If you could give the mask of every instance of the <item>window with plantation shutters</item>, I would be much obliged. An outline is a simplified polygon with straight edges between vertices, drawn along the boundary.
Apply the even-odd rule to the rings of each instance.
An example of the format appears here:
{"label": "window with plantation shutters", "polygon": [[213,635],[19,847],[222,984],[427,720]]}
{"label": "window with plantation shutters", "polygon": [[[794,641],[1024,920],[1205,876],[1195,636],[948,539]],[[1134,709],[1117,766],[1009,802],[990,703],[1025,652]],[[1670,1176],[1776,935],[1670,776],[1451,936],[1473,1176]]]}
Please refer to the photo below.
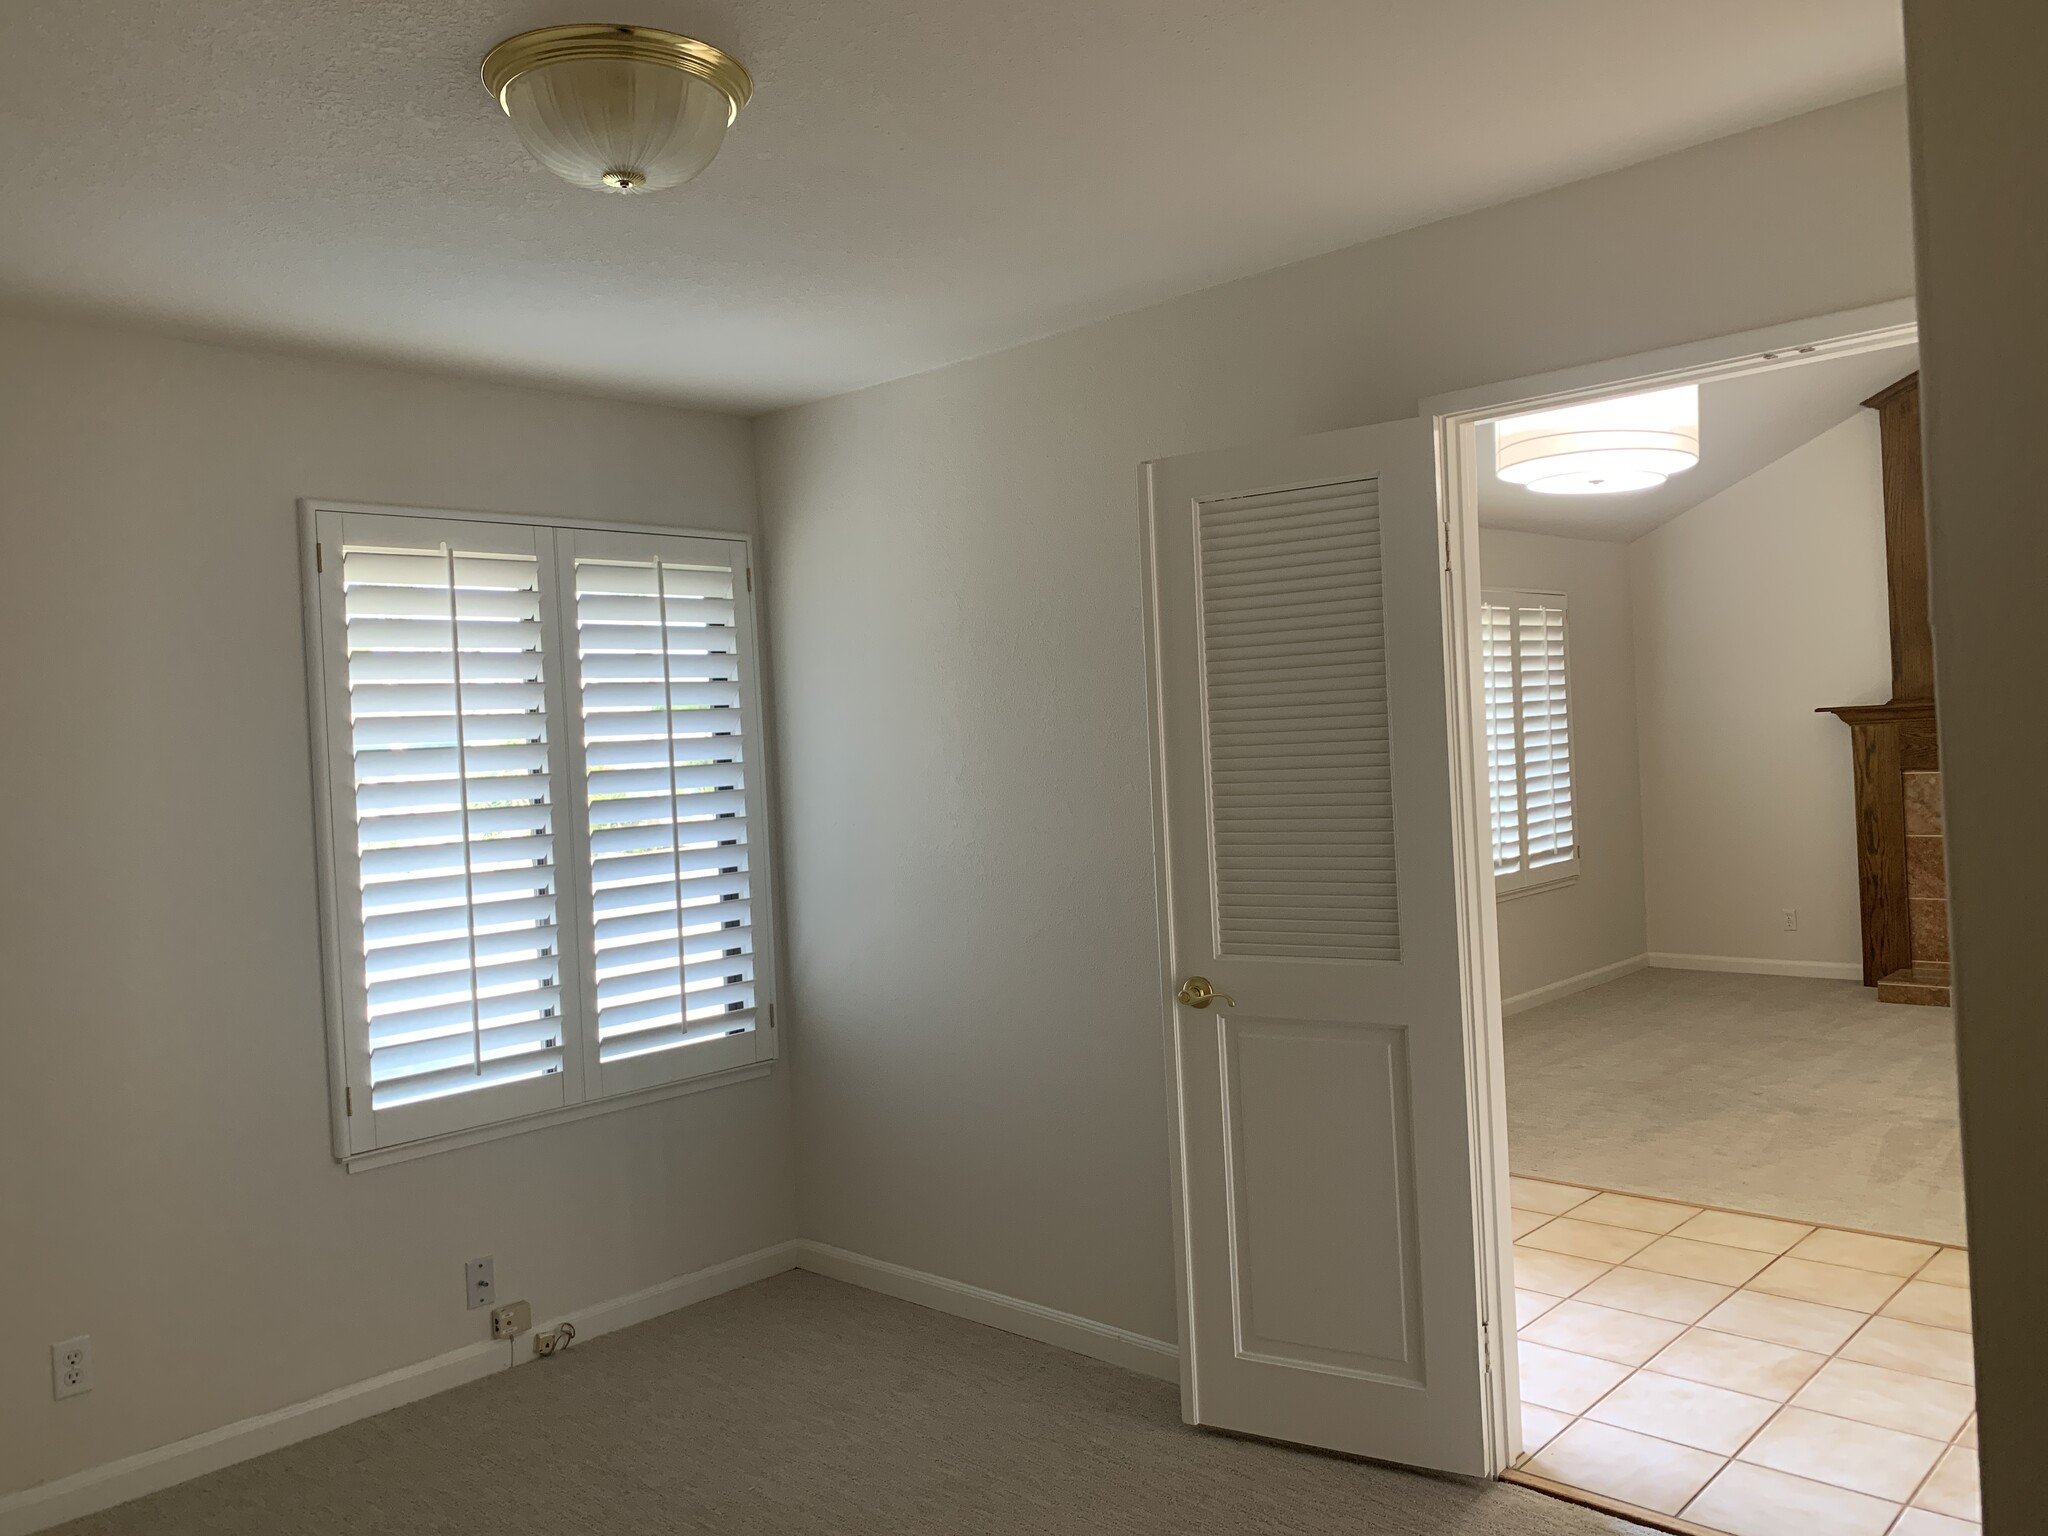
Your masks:
{"label": "window with plantation shutters", "polygon": [[565,583],[573,588],[574,641],[582,721],[580,787],[589,825],[587,881],[598,1068],[609,1084],[660,1080],[717,1052],[752,1059],[757,1004],[744,695],[752,668],[737,619],[747,598],[745,564],[734,565],[734,546],[716,541],[565,532]]}
{"label": "window with plantation shutters", "polygon": [[756,1069],[774,1055],[760,906],[763,835],[745,760],[760,741],[748,558],[744,540],[310,507],[308,633],[322,810],[329,1003],[338,1151],[346,1159],[580,1113],[614,1100]]}
{"label": "window with plantation shutters", "polygon": [[1493,860],[1498,888],[1503,894],[1561,882],[1577,875],[1579,851],[1575,834],[1567,649],[1567,605],[1563,595],[1489,590],[1484,596],[1481,613],[1481,661]]}

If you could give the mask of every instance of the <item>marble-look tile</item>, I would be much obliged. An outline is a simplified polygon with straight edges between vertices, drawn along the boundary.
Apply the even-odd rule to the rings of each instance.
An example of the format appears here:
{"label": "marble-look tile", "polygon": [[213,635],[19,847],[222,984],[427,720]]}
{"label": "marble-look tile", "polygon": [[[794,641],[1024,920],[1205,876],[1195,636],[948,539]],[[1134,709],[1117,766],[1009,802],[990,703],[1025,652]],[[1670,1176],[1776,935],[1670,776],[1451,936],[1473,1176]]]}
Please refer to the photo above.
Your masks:
{"label": "marble-look tile", "polygon": [[1580,1420],[1555,1438],[1524,1466],[1530,1473],[1663,1514],[1676,1515],[1724,1464],[1720,1457],[1605,1424]]}
{"label": "marble-look tile", "polygon": [[1967,1332],[1971,1330],[1971,1300],[1969,1291],[1961,1287],[1914,1280],[1908,1282],[1881,1310],[1882,1316]]}
{"label": "marble-look tile", "polygon": [[1606,1272],[1610,1266],[1594,1261],[1567,1255],[1529,1249],[1517,1243],[1514,1247],[1514,1282],[1517,1288],[1531,1290],[1560,1297],[1570,1296]]}
{"label": "marble-look tile", "polygon": [[1788,1406],[1741,1449],[1737,1459],[1903,1504],[1943,1454],[1943,1443],[1873,1425]]}
{"label": "marble-look tile", "polygon": [[1624,1260],[1656,1240],[1654,1234],[1579,1220],[1575,1214],[1552,1219],[1520,1242],[1527,1248],[1567,1254],[1611,1264]]}
{"label": "marble-look tile", "polygon": [[1939,1252],[1937,1245],[1821,1227],[1787,1251],[1795,1259],[1876,1272],[1901,1278],[1912,1276]]}
{"label": "marble-look tile", "polygon": [[1640,1270],[1617,1268],[1585,1287],[1576,1299],[1680,1323],[1694,1323],[1731,1295],[1731,1287]]}
{"label": "marble-look tile", "polygon": [[1916,965],[1931,962],[1947,963],[1950,959],[1947,900],[1942,898],[1929,899],[1910,897],[1908,903],[1911,955]]}
{"label": "marble-look tile", "polygon": [[1680,1324],[1638,1314],[1572,1300],[1562,1302],[1535,1323],[1522,1331],[1521,1338],[1560,1349],[1634,1366],[1643,1364],[1683,1331]]}
{"label": "marble-look tile", "polygon": [[1737,1292],[1701,1319],[1701,1327],[1824,1354],[1833,1353],[1866,1322],[1866,1313],[1746,1290]]}
{"label": "marble-look tile", "polygon": [[1944,1248],[1913,1277],[1922,1281],[1966,1288],[1970,1282],[1967,1250],[1955,1248]]}
{"label": "marble-look tile", "polygon": [[1975,1392],[1968,1386],[1843,1359],[1830,1360],[1791,1400],[1795,1406],[1942,1441],[1954,1437],[1970,1417]]}
{"label": "marble-look tile", "polygon": [[1733,1462],[1682,1512],[1687,1521],[1735,1536],[1883,1536],[1900,1509],[1897,1504],[1739,1461]]}
{"label": "marble-look tile", "polygon": [[1513,1237],[1514,1241],[1518,1241],[1554,1218],[1550,1214],[1513,1207],[1510,1212]]}
{"label": "marble-look tile", "polygon": [[1915,771],[1904,773],[1905,829],[1908,835],[1939,835],[1944,831],[1939,771]]}
{"label": "marble-look tile", "polygon": [[1982,1527],[1978,1523],[1960,1520],[1924,1509],[1907,1508],[1900,1516],[1889,1536],[1982,1536]]}
{"label": "marble-look tile", "polygon": [[1698,1214],[1699,1207],[1641,1197],[1604,1192],[1571,1212],[1575,1220],[1606,1224],[1660,1235],[1668,1233]]}
{"label": "marble-look tile", "polygon": [[1975,1448],[1955,1447],[1947,1451],[1936,1469],[1910,1501],[1915,1506],[1966,1521],[1982,1521],[1978,1456]]}
{"label": "marble-look tile", "polygon": [[1679,1237],[1663,1237],[1626,1261],[1630,1267],[1731,1286],[1740,1285],[1754,1276],[1770,1262],[1768,1256],[1749,1250],[1701,1242]]}
{"label": "marble-look tile", "polygon": [[1903,1277],[1787,1256],[1775,1260],[1751,1281],[1748,1289],[1866,1313],[1874,1313],[1904,1284]]}
{"label": "marble-look tile", "polygon": [[1576,1354],[1523,1340],[1518,1346],[1522,1400],[1566,1414],[1582,1413],[1631,1373],[1628,1366]]}
{"label": "marble-look tile", "polygon": [[1939,836],[1920,835],[1906,837],[1908,897],[1941,898],[1946,896],[1945,873],[1945,840]]}
{"label": "marble-look tile", "polygon": [[1518,1331],[1534,1321],[1551,1309],[1560,1304],[1560,1298],[1537,1292],[1516,1288],[1515,1295],[1517,1318],[1516,1326]]}
{"label": "marble-look tile", "polygon": [[1699,1327],[1689,1330],[1649,1362],[1653,1371],[1780,1402],[1790,1399],[1826,1361],[1825,1355]]}
{"label": "marble-look tile", "polygon": [[1840,1349],[1841,1358],[1968,1385],[1975,1383],[1971,1336],[1959,1332],[1889,1318],[1873,1317]]}
{"label": "marble-look tile", "polygon": [[1523,1402],[1520,1413],[1523,1450],[1525,1456],[1538,1452],[1573,1421],[1572,1416],[1530,1403]]}
{"label": "marble-look tile", "polygon": [[1776,1402],[1641,1369],[1587,1410],[1586,1417],[1721,1455],[1733,1455],[1779,1408]]}
{"label": "marble-look tile", "polygon": [[1510,1176],[1511,1207],[1557,1216],[1592,1198],[1597,1191],[1518,1176]]}
{"label": "marble-look tile", "polygon": [[1777,1255],[1784,1252],[1815,1229],[1810,1225],[1738,1213],[1708,1210],[1702,1212],[1674,1231],[1673,1235],[1700,1241]]}

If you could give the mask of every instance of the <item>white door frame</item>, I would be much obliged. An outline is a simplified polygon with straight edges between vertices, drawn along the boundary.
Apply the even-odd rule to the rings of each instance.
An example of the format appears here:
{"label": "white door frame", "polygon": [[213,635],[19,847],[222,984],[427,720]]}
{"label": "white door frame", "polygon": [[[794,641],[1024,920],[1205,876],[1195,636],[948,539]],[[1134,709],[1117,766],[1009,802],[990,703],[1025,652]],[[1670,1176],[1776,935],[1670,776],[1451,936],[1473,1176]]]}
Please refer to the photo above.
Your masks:
{"label": "white door frame", "polygon": [[1712,382],[1907,344],[1918,339],[1914,300],[1903,299],[1424,398],[1417,409],[1435,428],[1448,583],[1444,613],[1458,903],[1472,1091],[1471,1117],[1482,1316],[1489,1321],[1495,1370],[1487,1376],[1495,1396],[1488,1409],[1496,1473],[1506,1470],[1521,1449],[1509,1211],[1504,1056],[1494,888],[1490,862],[1478,632],[1482,574],[1479,559],[1477,423],[1514,410],[1556,407],[1633,386],[1649,389]]}

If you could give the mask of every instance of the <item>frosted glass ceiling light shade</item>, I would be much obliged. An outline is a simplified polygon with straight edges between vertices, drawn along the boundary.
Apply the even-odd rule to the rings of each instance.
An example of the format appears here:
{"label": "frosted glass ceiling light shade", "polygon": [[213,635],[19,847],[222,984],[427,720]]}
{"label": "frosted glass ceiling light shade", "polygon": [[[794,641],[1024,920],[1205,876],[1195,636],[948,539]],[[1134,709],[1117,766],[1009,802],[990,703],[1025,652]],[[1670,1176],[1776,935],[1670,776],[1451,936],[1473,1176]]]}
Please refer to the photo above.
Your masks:
{"label": "frosted glass ceiling light shade", "polygon": [[523,143],[541,164],[564,180],[595,190],[637,194],[679,185],[700,173],[717,154],[729,125],[752,95],[752,78],[737,60],[708,44],[670,32],[633,26],[581,24],[543,28],[506,39],[485,56],[482,82],[500,104]]}
{"label": "frosted glass ceiling light shade", "polygon": [[1500,479],[1545,494],[1592,495],[1644,490],[1662,484],[1669,476],[1691,468],[1699,461],[1698,386],[1684,386],[1617,399],[1599,401],[1503,419],[1496,423],[1496,473]]}

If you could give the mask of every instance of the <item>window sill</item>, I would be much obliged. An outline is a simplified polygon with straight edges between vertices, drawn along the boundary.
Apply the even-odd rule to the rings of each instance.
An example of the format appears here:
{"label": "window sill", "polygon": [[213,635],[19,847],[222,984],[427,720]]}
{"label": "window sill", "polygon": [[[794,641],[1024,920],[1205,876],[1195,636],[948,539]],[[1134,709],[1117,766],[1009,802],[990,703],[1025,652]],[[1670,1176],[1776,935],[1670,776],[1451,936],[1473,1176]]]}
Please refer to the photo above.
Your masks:
{"label": "window sill", "polygon": [[1496,887],[1496,903],[1554,891],[1576,884],[1580,877],[1576,868],[1553,877],[1512,887]]}
{"label": "window sill", "polygon": [[571,1122],[664,1101],[682,1096],[767,1076],[774,1065],[772,1059],[630,1093],[585,1102],[518,1119],[357,1153],[342,1159],[347,1172],[353,1174]]}

